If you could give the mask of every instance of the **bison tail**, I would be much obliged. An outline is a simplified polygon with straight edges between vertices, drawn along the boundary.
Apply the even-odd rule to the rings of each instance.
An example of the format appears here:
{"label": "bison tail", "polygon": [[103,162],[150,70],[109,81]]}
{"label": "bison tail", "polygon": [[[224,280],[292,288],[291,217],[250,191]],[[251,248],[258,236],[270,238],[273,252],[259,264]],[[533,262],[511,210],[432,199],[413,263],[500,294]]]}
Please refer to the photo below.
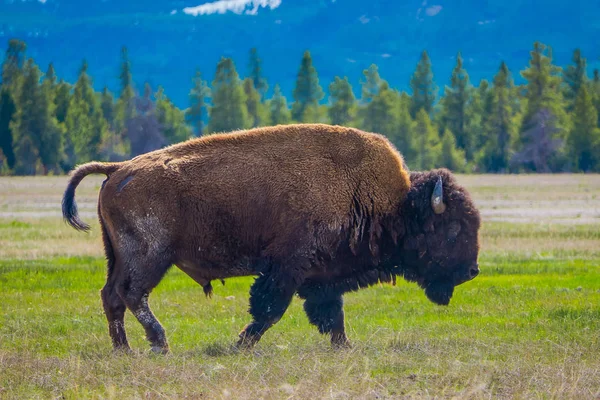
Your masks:
{"label": "bison tail", "polygon": [[75,199],[75,190],[79,183],[89,174],[104,174],[108,176],[119,168],[119,163],[91,162],[80,166],[72,172],[68,185],[64,193],[62,204],[62,209],[63,217],[67,223],[75,229],[81,231],[88,231],[90,227],[84,222],[80,220]]}

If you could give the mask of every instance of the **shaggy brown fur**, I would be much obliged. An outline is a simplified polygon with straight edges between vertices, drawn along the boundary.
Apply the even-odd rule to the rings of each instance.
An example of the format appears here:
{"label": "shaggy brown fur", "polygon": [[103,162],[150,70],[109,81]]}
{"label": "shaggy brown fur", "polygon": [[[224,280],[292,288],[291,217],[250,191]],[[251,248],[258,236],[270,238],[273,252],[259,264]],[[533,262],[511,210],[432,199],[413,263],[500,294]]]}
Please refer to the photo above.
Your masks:
{"label": "shaggy brown fur", "polygon": [[[384,137],[355,129],[317,124],[268,127],[195,139],[142,155],[121,163],[90,163],[79,167],[73,173],[63,199],[63,216],[75,229],[85,230],[89,227],[78,218],[74,197],[75,187],[89,173],[102,173],[108,176],[100,192],[98,210],[108,262],[107,282],[101,293],[114,348],[128,348],[123,322],[125,307],[129,309],[144,327],[154,350],[168,351],[164,330],[148,307],[147,297],[171,265],[176,265],[211,293],[211,280],[238,276],[259,275],[250,291],[250,310],[253,320],[241,333],[238,345],[252,345],[284,314],[295,292],[306,299],[305,310],[310,320],[337,345],[348,344],[344,329],[342,293],[380,282],[394,281],[397,274],[418,282],[432,301],[447,305],[454,286],[473,277],[477,262],[479,217],[466,191],[457,185],[448,170],[409,174],[400,155]],[[430,197],[438,176],[443,178],[447,211],[440,215],[432,213]]]}

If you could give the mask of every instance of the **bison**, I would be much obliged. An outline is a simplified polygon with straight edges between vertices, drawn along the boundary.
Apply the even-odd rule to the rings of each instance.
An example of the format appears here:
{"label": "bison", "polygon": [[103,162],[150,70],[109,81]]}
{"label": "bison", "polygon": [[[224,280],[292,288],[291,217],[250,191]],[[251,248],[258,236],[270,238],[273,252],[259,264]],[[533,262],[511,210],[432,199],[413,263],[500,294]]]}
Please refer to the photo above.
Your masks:
{"label": "bison", "polygon": [[349,345],[344,327],[343,294],[381,282],[395,282],[397,275],[418,284],[432,302],[447,306],[456,286],[472,279],[478,274],[478,235],[480,216],[467,191],[457,183],[450,171],[441,169],[424,172],[409,172],[401,155],[385,137],[351,128],[318,124],[299,124],[254,129],[193,139],[116,163],[91,162],[80,166],[72,172],[62,203],[63,217],[76,230],[88,230],[89,226],[79,219],[74,197],[76,187],[86,175],[96,173],[107,175],[99,193],[98,214],[107,261],[107,278],[101,296],[114,349],[129,349],[124,324],[124,312],[128,308],[143,326],[152,349],[157,352],[167,352],[169,348],[164,329],[149,308],[148,296],[174,264],[202,286],[208,296],[212,291],[211,281],[240,276],[257,276],[250,290],[249,312],[253,319],[239,334],[238,347],[249,347],[258,342],[265,331],[281,318],[295,294],[305,300],[304,309],[310,321],[323,334],[328,333],[334,346]]}

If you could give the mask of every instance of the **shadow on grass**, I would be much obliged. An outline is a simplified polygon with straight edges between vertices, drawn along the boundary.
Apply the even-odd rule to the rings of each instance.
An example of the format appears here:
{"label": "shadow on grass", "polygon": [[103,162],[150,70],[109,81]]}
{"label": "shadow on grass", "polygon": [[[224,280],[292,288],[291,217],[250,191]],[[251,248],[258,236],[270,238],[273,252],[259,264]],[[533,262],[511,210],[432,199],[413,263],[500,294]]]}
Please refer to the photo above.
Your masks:
{"label": "shadow on grass", "polygon": [[220,357],[225,356],[236,355],[242,353],[250,353],[253,351],[249,350],[244,351],[237,348],[233,343],[229,343],[215,342],[204,346],[201,350],[201,353],[207,356],[212,357]]}
{"label": "shadow on grass", "polygon": [[261,355],[261,352],[255,349],[238,349],[233,341],[231,343],[225,342],[218,342],[210,343],[194,349],[181,351],[176,351],[177,354],[182,356],[194,358],[200,358],[208,356],[208,357],[215,358],[240,355]]}

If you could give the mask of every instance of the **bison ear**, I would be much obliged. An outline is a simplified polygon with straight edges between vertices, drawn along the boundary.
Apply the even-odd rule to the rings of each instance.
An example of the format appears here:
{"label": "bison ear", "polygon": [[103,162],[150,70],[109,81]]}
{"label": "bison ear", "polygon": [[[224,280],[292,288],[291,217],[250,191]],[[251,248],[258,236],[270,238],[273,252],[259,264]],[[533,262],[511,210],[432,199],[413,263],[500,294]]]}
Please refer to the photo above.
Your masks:
{"label": "bison ear", "polygon": [[437,180],[431,199],[432,208],[435,214],[442,214],[446,210],[446,206],[443,200],[443,184],[441,176]]}

